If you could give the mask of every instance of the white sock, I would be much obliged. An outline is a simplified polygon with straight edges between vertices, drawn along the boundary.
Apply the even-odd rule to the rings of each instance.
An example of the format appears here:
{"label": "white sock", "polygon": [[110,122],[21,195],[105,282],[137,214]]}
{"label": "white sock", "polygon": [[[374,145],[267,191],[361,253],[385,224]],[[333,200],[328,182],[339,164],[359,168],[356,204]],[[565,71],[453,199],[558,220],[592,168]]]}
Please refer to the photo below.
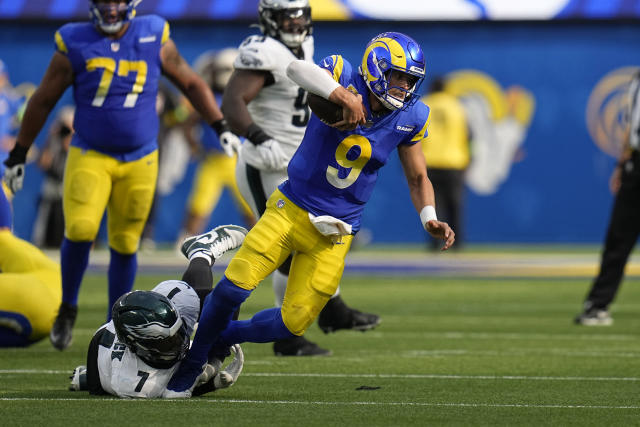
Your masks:
{"label": "white sock", "polygon": [[195,258],[202,258],[208,261],[209,265],[212,265],[214,260],[213,255],[204,251],[201,250],[194,253],[189,257],[189,261],[193,260]]}
{"label": "white sock", "polygon": [[331,297],[331,299],[338,297],[340,294],[340,288],[339,285],[335,292]]}
{"label": "white sock", "polygon": [[288,275],[283,274],[279,270],[275,270],[272,275],[272,282],[275,299],[275,307],[282,307],[283,302],[286,290],[287,283],[288,279]]}

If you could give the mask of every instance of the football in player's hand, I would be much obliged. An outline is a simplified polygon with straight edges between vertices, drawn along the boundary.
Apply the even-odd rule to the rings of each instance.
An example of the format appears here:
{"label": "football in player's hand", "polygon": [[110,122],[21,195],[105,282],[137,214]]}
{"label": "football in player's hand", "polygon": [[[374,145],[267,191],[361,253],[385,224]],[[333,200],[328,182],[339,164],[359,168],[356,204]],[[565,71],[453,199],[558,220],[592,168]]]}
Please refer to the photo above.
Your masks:
{"label": "football in player's hand", "polygon": [[343,111],[341,106],[330,101],[320,96],[310,93],[308,95],[308,103],[312,112],[317,115],[320,120],[328,124],[333,124],[343,119]]}

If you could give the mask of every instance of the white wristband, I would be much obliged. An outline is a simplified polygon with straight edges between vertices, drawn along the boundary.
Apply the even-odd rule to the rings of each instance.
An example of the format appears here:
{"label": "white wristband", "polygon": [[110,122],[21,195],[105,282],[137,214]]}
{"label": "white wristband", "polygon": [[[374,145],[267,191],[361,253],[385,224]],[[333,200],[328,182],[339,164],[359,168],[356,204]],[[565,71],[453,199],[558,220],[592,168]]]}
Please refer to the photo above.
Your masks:
{"label": "white wristband", "polygon": [[424,229],[426,226],[427,222],[431,220],[436,220],[437,222],[437,217],[435,209],[435,207],[431,205],[427,205],[421,210],[420,214],[420,218]]}

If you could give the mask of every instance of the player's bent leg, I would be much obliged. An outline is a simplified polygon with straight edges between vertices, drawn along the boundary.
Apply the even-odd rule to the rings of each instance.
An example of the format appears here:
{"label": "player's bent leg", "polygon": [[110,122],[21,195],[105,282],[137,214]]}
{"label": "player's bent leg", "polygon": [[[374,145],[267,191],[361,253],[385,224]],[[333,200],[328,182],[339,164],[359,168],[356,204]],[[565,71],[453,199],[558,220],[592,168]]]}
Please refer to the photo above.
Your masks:
{"label": "player's bent leg", "polygon": [[[273,344],[273,351],[276,356],[329,356],[333,353],[329,350],[323,348],[302,336],[295,335],[289,338],[277,339]],[[287,285],[292,258],[290,255],[285,262],[272,274],[273,286],[276,307],[282,307]]]}
{"label": "player's bent leg", "polygon": [[223,277],[210,294],[206,297],[204,306],[201,314],[198,328],[191,347],[188,354],[168,384],[163,397],[168,398],[184,398],[189,397],[207,361],[209,351],[213,342],[217,341],[222,331],[227,327],[233,315],[250,294],[249,290],[244,289],[231,282],[227,277]]}
{"label": "player's bent leg", "polygon": [[228,251],[238,248],[243,242],[248,230],[243,227],[235,225],[223,225],[214,228],[208,232],[198,235],[186,238],[181,245],[181,252],[187,259],[191,259],[195,256],[207,257],[211,263]]}

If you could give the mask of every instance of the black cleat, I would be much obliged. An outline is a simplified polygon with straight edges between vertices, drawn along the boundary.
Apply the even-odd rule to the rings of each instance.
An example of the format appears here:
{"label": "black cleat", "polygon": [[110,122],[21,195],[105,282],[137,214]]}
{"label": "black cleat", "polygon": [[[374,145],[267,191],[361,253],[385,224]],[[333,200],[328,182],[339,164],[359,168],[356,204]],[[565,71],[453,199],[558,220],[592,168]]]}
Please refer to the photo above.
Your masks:
{"label": "black cleat", "polygon": [[296,336],[292,338],[275,341],[273,347],[275,355],[280,356],[329,356],[333,353],[329,350],[323,349],[316,344],[304,338],[304,336]]}
{"label": "black cleat", "polygon": [[357,310],[351,308],[346,305],[339,295],[329,300],[321,312],[318,318],[318,324],[322,331],[326,333],[334,332],[341,329],[347,329],[364,331],[375,328],[382,321],[378,315],[369,313],[363,313]]}
{"label": "black cleat", "polygon": [[64,350],[70,346],[72,341],[72,331],[77,315],[77,307],[67,303],[61,302],[58,313],[53,326],[50,332],[50,340],[53,346],[60,351]]}

